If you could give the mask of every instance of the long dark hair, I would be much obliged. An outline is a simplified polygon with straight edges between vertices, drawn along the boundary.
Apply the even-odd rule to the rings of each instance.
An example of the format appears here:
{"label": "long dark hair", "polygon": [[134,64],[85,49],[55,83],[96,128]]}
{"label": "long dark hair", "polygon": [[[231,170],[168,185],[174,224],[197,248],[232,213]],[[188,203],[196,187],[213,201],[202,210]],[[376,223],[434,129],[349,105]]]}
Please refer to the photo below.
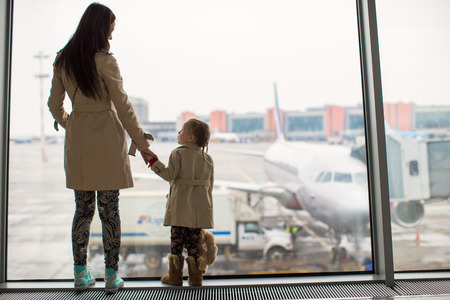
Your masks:
{"label": "long dark hair", "polygon": [[68,75],[77,85],[83,94],[91,98],[100,99],[102,95],[99,77],[97,72],[94,58],[96,53],[101,50],[109,50],[109,43],[108,38],[110,26],[115,20],[115,16],[109,8],[99,3],[93,3],[89,5],[84,13],[74,34],[64,48],[60,51],[60,55],[55,64],[56,67],[61,67],[66,71]]}

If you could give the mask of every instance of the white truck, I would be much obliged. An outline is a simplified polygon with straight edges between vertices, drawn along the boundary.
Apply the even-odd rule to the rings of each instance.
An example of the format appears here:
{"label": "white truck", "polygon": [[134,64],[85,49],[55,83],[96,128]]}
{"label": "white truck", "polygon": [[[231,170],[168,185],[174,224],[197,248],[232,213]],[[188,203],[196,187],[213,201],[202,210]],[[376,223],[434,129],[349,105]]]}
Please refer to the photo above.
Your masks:
{"label": "white truck", "polygon": [[[267,229],[260,225],[260,216],[245,201],[228,191],[213,192],[214,206],[214,229],[207,229],[213,233],[220,252],[227,254],[235,250],[238,254],[245,253],[257,253],[269,259],[281,259],[292,250],[293,245],[289,234],[281,230]],[[160,267],[162,258],[170,252],[170,227],[163,226],[163,222],[166,204],[166,192],[129,192],[121,191],[120,204],[121,226],[122,235],[121,250],[123,255],[134,253],[145,253],[145,264],[150,268],[156,269]],[[91,255],[102,251],[102,233],[100,219],[96,215],[91,226],[90,251]]]}

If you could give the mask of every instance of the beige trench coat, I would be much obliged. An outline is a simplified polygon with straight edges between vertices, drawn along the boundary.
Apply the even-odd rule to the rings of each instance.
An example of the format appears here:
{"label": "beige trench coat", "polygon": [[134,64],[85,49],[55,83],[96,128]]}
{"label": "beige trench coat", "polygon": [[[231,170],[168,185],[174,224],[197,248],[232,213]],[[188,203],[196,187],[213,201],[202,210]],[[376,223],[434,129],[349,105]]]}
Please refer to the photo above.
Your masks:
{"label": "beige trench coat", "polygon": [[152,170],[163,179],[170,182],[170,188],[164,221],[164,226],[180,226],[194,228],[214,228],[213,213],[213,201],[212,194],[214,179],[214,174],[213,161],[210,155],[204,154],[206,158],[210,163],[206,162],[202,154],[201,148],[193,144],[188,143],[173,150],[169,158],[169,162],[167,168],[163,163],[158,160],[152,166]]}
{"label": "beige trench coat", "polygon": [[[99,102],[85,96],[68,77],[64,70],[54,67],[54,72],[48,106],[55,120],[66,130],[65,141],[64,165],[66,174],[66,184],[67,188],[78,190],[117,190],[132,187],[133,183],[129,158],[127,154],[127,144],[125,130],[136,144],[139,151],[148,148],[149,144],[138,122],[132,106],[123,88],[123,82],[116,59],[109,53],[104,50],[95,54],[95,61],[100,80],[103,97]],[[72,111],[69,115],[65,110],[63,104],[66,92],[72,102]]]}

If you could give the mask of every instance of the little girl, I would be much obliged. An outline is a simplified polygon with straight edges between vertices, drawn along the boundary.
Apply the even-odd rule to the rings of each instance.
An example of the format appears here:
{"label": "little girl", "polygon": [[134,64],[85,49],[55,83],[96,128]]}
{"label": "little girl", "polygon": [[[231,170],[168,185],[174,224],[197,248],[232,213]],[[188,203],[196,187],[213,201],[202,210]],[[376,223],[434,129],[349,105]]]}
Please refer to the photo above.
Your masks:
{"label": "little girl", "polygon": [[198,286],[202,285],[202,268],[199,268],[199,239],[203,229],[213,228],[213,204],[212,193],[214,176],[213,163],[212,157],[205,152],[209,142],[210,132],[208,125],[204,122],[197,119],[187,120],[178,134],[178,142],[181,146],[173,150],[169,158],[168,167],[159,161],[157,157],[151,157],[143,154],[149,161],[149,166],[159,176],[170,183],[170,188],[164,221],[164,226],[171,226],[171,253],[169,257],[169,273],[161,278],[162,282],[174,285],[182,285],[184,257],[182,255],[183,247],[187,248],[188,256],[186,260],[188,264],[189,276],[188,280],[191,285]]}

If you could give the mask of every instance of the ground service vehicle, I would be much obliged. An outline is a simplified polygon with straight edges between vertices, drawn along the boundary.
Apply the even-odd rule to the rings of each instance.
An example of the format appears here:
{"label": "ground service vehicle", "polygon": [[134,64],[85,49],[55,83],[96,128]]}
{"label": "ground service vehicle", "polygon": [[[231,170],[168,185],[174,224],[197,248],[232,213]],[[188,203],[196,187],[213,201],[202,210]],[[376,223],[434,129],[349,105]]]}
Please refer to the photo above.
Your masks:
{"label": "ground service vehicle", "polygon": [[[293,247],[289,233],[279,230],[273,230],[265,228],[260,225],[260,216],[243,199],[228,191],[213,192],[215,229],[207,229],[213,233],[220,253],[228,253],[236,251],[237,254],[248,253],[256,253],[269,259],[282,259]],[[120,211],[122,236],[121,247],[122,254],[139,253],[145,253],[145,264],[150,268],[158,268],[161,264],[161,259],[170,253],[170,227],[163,226],[166,201],[166,192],[147,192],[121,191]],[[102,251],[102,233],[100,220],[96,215],[91,225],[90,254]]]}

